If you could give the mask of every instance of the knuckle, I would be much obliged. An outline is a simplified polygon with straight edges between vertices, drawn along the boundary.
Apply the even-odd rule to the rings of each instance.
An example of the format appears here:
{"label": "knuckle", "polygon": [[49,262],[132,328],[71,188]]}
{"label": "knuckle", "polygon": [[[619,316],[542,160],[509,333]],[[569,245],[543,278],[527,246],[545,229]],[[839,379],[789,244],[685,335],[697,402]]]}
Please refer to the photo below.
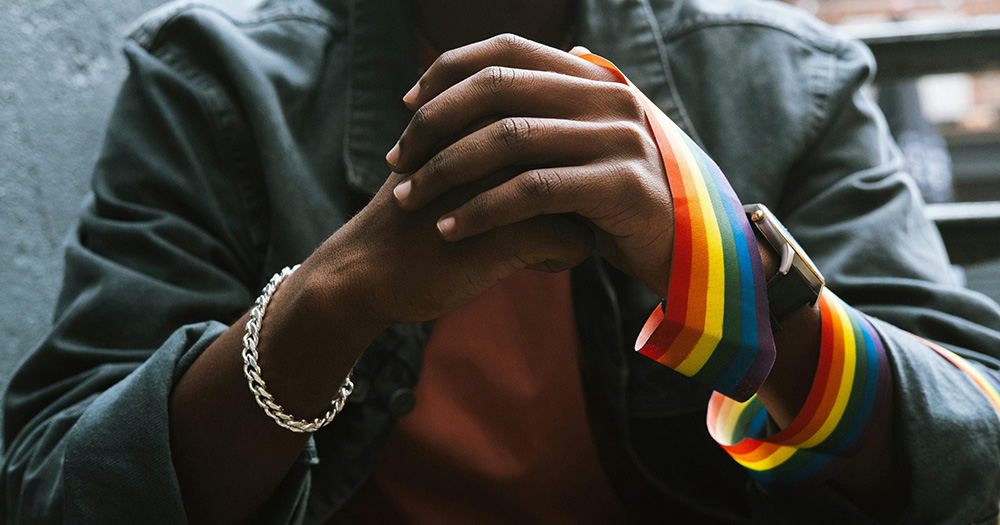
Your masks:
{"label": "knuckle", "polygon": [[555,194],[560,182],[560,177],[554,170],[532,170],[523,176],[521,191],[532,200],[539,203],[549,203]]}
{"label": "knuckle", "polygon": [[645,122],[645,111],[639,99],[631,87],[621,82],[603,82],[600,90],[595,91],[596,101],[606,111],[624,120],[638,122]]}
{"label": "knuckle", "polygon": [[514,81],[514,72],[512,69],[500,66],[490,66],[480,71],[478,75],[477,82],[483,92],[492,95],[497,95],[501,94],[510,88]]}
{"label": "knuckle", "polygon": [[435,155],[429,160],[427,161],[425,171],[426,179],[430,181],[435,181],[447,178],[448,174],[448,167],[450,163],[450,155],[445,149]]}
{"label": "knuckle", "polygon": [[510,117],[500,120],[497,132],[500,142],[508,149],[516,149],[526,142],[533,131],[533,125],[529,119],[518,117]]}
{"label": "knuckle", "polygon": [[437,59],[435,60],[433,65],[438,67],[441,71],[448,72],[452,71],[459,58],[459,53],[455,48],[441,53]]}
{"label": "knuckle", "polygon": [[505,33],[494,36],[492,39],[494,45],[503,50],[515,50],[524,45],[525,39],[513,33]]}
{"label": "knuckle", "polygon": [[649,134],[644,127],[640,127],[637,123],[631,122],[620,122],[613,124],[611,132],[615,139],[615,143],[625,147],[629,153],[638,154],[644,154],[647,150],[648,144],[651,140]]}
{"label": "knuckle", "polygon": [[464,219],[466,223],[475,229],[489,226],[487,219],[489,206],[488,202],[485,196],[481,195],[472,199],[465,204]]}
{"label": "knuckle", "polygon": [[640,166],[634,162],[621,162],[617,163],[612,163],[609,176],[617,187],[619,188],[622,196],[627,202],[634,202],[640,198],[644,190]]}
{"label": "knuckle", "polygon": [[489,42],[492,52],[503,58],[509,59],[533,54],[538,52],[538,45],[532,41],[512,33],[504,33],[491,38]]}
{"label": "knuckle", "polygon": [[617,82],[612,84],[613,88],[612,98],[616,103],[616,108],[622,116],[634,121],[643,121],[645,116],[644,110],[640,102],[631,87]]}
{"label": "knuckle", "polygon": [[621,99],[634,98],[630,87],[620,82],[607,82],[605,88],[608,92],[608,98]]}
{"label": "knuckle", "polygon": [[634,173],[633,166],[628,162],[613,162],[608,164],[606,171],[606,176],[613,185],[628,188],[633,186],[632,182],[634,178]]}
{"label": "knuckle", "polygon": [[427,104],[418,109],[411,118],[410,126],[416,131],[422,132],[430,128],[432,119]]}

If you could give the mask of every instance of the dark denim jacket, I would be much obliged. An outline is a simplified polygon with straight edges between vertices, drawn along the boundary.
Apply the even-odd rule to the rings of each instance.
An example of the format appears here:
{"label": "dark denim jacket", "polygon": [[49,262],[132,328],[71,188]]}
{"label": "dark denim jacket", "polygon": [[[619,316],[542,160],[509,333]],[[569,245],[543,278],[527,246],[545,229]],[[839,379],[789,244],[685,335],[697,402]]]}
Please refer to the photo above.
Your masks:
{"label": "dark denim jacket", "polygon": [[[366,202],[388,174],[383,158],[409,119],[400,98],[416,79],[416,61],[399,0],[273,0],[245,8],[173,3],[141,20],[124,47],[132,71],[122,89],[81,219],[68,240],[64,286],[50,333],[22,364],[6,395],[3,503],[9,521],[176,523],[186,521],[169,448],[167,406],[172,385],[207,345],[245,311],[273,271],[302,260]],[[922,205],[864,85],[873,69],[867,50],[785,5],[769,2],[701,0],[582,0],[575,42],[611,59],[718,162],[744,202],[762,202],[774,209],[818,264],[836,293],[871,316],[890,349],[896,390],[896,420],[911,500],[905,519],[916,522],[996,523],[1000,498],[1000,421],[983,396],[958,370],[904,334],[901,328],[947,344],[993,375],[1000,367],[1000,309],[984,297],[955,287],[939,237],[922,213]],[[692,512],[719,521],[864,523],[869,519],[827,487],[779,488],[753,482],[709,437],[704,420],[708,391],[630,350],[639,328],[657,300],[641,284],[593,258],[571,272],[587,404],[604,463],[622,499],[644,521],[693,521]],[[267,507],[266,516],[276,522],[323,522],[337,512],[366,478],[394,421],[411,409],[429,325],[394,326],[375,341],[356,368],[356,391],[334,423],[316,434]]]}

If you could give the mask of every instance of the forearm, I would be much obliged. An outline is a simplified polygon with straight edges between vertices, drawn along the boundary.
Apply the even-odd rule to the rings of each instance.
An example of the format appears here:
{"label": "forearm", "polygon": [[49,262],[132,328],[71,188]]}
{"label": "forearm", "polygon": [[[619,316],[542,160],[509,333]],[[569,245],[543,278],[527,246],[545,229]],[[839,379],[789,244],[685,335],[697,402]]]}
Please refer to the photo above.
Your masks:
{"label": "forearm", "polygon": [[[785,429],[802,410],[816,376],[820,352],[822,324],[819,306],[805,306],[782,324],[782,329],[775,335],[776,357],[770,374],[757,393],[771,417],[780,428]],[[905,494],[895,446],[899,441],[894,438],[892,417],[878,417],[869,422],[872,427],[868,439],[863,442],[845,468],[833,476],[828,483],[868,512],[883,521],[894,520],[903,507]],[[776,256],[771,250],[761,247],[767,278],[773,276],[777,267]],[[890,389],[883,414],[892,414],[892,390]]]}
{"label": "forearm", "polygon": [[[170,439],[172,456],[189,518],[195,522],[234,522],[251,516],[268,498],[288,472],[310,435],[282,429],[257,406],[243,373],[240,355],[248,314],[243,316],[204,351],[177,383],[170,401]],[[352,279],[349,275],[321,275],[313,261],[309,260],[280,285],[267,309],[258,344],[261,373],[277,402],[298,419],[311,418],[324,412],[362,352],[380,331],[380,327],[359,317],[357,308],[352,308],[346,287],[337,285],[337,280]]]}

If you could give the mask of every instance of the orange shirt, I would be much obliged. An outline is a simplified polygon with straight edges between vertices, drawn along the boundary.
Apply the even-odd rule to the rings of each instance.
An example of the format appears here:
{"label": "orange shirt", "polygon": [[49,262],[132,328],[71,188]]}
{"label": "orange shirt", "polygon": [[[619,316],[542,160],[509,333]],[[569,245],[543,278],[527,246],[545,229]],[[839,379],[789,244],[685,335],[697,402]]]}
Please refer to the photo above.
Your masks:
{"label": "orange shirt", "polygon": [[465,306],[439,318],[426,348],[422,378],[416,389],[415,411],[400,420],[358,506],[359,514],[385,522],[387,512],[407,523],[615,523],[620,508],[599,462],[585,410],[578,366],[578,348],[568,272],[553,274],[521,270]]}

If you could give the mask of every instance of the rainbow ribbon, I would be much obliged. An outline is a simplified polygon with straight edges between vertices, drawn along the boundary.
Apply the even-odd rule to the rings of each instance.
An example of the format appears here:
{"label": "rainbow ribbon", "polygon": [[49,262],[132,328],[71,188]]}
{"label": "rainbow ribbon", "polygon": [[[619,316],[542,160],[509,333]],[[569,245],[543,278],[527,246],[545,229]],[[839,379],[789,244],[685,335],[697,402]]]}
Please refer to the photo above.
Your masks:
{"label": "rainbow ribbon", "polygon": [[996,412],[1000,417],[1000,381],[995,376],[984,374],[974,367],[970,362],[956,354],[935,343],[912,334],[908,334],[933,350],[965,374],[983,393]]}
{"label": "rainbow ribbon", "polygon": [[765,436],[767,413],[757,395],[745,402],[736,402],[715,392],[708,405],[707,422],[710,434],[730,455],[756,478],[764,481],[786,483],[821,480],[849,458],[870,430],[868,423],[884,410],[890,386],[890,377],[885,349],[879,335],[865,317],[844,303],[828,290],[824,290],[819,300],[822,322],[821,348],[816,376],[804,406],[792,422],[783,430],[769,437]]}
{"label": "rainbow ribbon", "polygon": [[649,316],[634,346],[637,351],[736,400],[744,401],[754,394],[766,378],[774,362],[775,350],[769,319],[765,275],[755,236],[739,200],[718,166],[609,61],[595,54],[573,52],[577,56],[612,71],[621,82],[631,87],[643,106],[666,171],[674,206],[674,246],[668,298]]}
{"label": "rainbow ribbon", "polygon": [[[719,167],[610,62],[600,56],[574,50],[572,54],[614,72],[618,81],[631,87],[642,105],[661,156],[673,198],[675,236],[669,295],[647,320],[635,344],[636,351],[715,389],[708,406],[707,423],[711,436],[758,480],[785,483],[822,480],[850,458],[871,430],[869,423],[886,410],[891,380],[885,346],[869,320],[825,289],[818,300],[822,321],[820,357],[816,375],[805,405],[787,429],[766,437],[767,412],[755,393],[770,372],[776,353],[770,328],[765,277],[756,239],[741,204]],[[965,373],[982,392],[1000,416],[1000,379],[983,373],[961,357],[932,342],[913,336]]]}

